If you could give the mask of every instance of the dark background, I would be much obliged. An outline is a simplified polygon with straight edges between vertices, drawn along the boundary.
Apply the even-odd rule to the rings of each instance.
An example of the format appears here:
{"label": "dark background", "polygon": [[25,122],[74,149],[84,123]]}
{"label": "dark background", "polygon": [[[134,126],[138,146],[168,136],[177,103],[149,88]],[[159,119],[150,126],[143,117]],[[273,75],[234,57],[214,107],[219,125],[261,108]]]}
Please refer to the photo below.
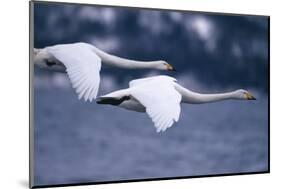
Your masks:
{"label": "dark background", "polygon": [[79,101],[65,74],[35,69],[34,85],[35,91],[35,184],[54,184],[166,177],[266,171],[268,159],[267,149],[268,107],[268,18],[261,16],[243,16],[188,12],[165,11],[130,8],[57,4],[35,3],[34,10],[34,46],[38,48],[56,44],[78,42],[88,42],[109,53],[122,57],[139,60],[166,60],[177,69],[176,74],[151,70],[124,70],[103,65],[101,73],[101,84],[99,94],[104,94],[127,86],[130,79],[160,74],[168,74],[178,79],[178,82],[187,88],[201,92],[223,92],[243,88],[251,91],[258,100],[254,102],[230,101],[201,105],[182,105],[182,112],[179,122],[165,133],[157,134],[150,119],[147,115],[128,111],[108,106],[99,106],[94,103]]}
{"label": "dark background", "polygon": [[[267,83],[268,61],[268,18],[260,16],[239,16],[211,14],[189,13],[138,9],[130,8],[122,8],[86,7],[82,5],[50,4],[38,4],[35,8],[35,47],[43,47],[56,44],[77,42],[82,41],[91,43],[102,49],[119,56],[139,60],[153,60],[164,59],[174,66],[178,71],[177,75],[193,75],[199,82],[209,86],[224,87],[257,88],[265,92],[268,88]],[[122,80],[127,78],[121,77],[123,70],[117,69],[108,69],[105,73],[116,74],[118,79]],[[139,71],[135,76],[140,76],[143,71]]]}

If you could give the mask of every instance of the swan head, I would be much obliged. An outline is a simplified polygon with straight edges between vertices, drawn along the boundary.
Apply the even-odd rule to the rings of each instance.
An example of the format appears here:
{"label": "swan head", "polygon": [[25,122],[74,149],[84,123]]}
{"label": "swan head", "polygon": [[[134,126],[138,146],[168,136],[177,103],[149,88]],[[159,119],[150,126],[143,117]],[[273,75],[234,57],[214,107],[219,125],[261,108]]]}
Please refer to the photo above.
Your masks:
{"label": "swan head", "polygon": [[157,61],[156,62],[156,68],[160,70],[172,71],[176,71],[175,70],[172,65],[171,66],[168,62],[161,60]]}
{"label": "swan head", "polygon": [[256,99],[249,91],[242,89],[238,89],[240,90],[235,91],[235,98],[243,100],[256,100]]}

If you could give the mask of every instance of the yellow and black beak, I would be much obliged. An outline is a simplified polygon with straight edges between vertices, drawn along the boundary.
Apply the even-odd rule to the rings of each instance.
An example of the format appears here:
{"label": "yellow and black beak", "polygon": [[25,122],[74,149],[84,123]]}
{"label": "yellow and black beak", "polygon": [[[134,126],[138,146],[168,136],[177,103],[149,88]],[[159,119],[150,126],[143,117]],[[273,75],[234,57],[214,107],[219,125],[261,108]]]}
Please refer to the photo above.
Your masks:
{"label": "yellow and black beak", "polygon": [[256,100],[256,99],[252,94],[248,92],[249,93],[245,93],[246,99],[249,100]]}
{"label": "yellow and black beak", "polygon": [[174,67],[169,64],[166,64],[168,72],[169,71],[177,71],[173,68]]}

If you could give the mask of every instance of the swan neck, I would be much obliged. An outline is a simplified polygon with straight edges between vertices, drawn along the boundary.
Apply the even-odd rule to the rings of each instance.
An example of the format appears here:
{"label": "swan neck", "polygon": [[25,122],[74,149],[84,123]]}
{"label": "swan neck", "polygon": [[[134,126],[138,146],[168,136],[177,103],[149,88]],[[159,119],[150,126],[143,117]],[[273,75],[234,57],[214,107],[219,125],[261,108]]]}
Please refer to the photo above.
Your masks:
{"label": "swan neck", "polygon": [[100,57],[103,63],[114,66],[123,68],[134,69],[154,68],[157,66],[158,62],[159,61],[137,61],[123,58],[112,55],[105,52],[101,50],[96,47],[92,46],[93,51]]}
{"label": "swan neck", "polygon": [[219,101],[231,99],[236,99],[235,97],[235,93],[233,92],[220,93],[210,94],[203,94],[191,91],[177,84],[176,89],[181,93],[182,97],[182,102],[185,103],[197,104],[214,102]]}

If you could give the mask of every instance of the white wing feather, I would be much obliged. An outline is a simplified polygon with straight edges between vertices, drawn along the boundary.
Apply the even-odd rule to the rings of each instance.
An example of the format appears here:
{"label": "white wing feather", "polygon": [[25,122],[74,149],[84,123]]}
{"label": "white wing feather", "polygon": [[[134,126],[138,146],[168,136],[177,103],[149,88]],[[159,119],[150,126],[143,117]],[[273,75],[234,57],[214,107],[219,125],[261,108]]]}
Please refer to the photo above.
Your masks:
{"label": "white wing feather", "polygon": [[137,79],[133,80],[129,82],[129,87],[134,87],[134,86],[150,82],[151,81],[155,81],[159,80],[158,81],[162,80],[164,83],[165,81],[169,82],[178,81],[174,78],[169,76],[165,76],[162,75],[158,76],[154,76],[145,78]]}
{"label": "white wing feather", "polygon": [[157,132],[164,131],[173,125],[173,123],[178,121],[180,113],[180,107],[181,95],[175,90],[173,81],[169,80],[165,78],[157,78],[159,79],[154,79],[140,85],[136,87],[133,87],[131,91],[131,95],[139,101],[146,109],[147,113],[154,123],[157,130]]}
{"label": "white wing feather", "polygon": [[100,77],[99,73],[101,68],[101,61],[100,57],[95,54],[91,49],[90,45],[82,43],[76,43],[74,44],[58,45],[50,47],[47,47],[47,51],[62,63],[66,66],[66,71],[69,77],[72,84],[73,88],[75,88],[76,92],[79,96],[79,100],[83,97],[85,101],[89,100],[90,102],[97,97],[98,90],[100,81]]}

